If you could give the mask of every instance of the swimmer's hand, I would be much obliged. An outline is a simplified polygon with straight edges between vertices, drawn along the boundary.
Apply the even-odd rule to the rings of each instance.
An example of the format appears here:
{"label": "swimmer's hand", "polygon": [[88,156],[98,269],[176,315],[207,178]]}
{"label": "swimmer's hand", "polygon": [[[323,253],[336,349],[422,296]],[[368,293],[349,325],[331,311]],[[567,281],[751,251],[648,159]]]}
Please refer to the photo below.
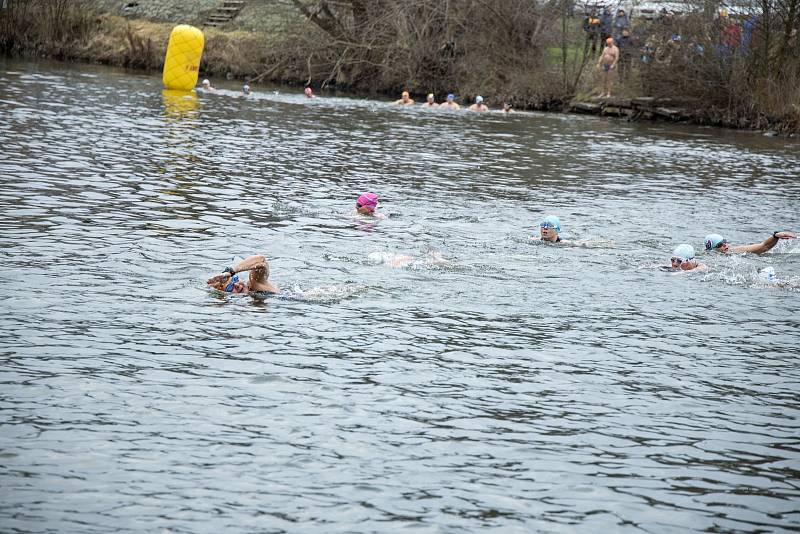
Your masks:
{"label": "swimmer's hand", "polygon": [[789,231],[778,231],[773,234],[774,237],[778,239],[796,239],[797,235],[793,232]]}
{"label": "swimmer's hand", "polygon": [[224,291],[227,285],[229,284],[231,277],[230,273],[224,273],[213,277],[207,280],[207,285],[208,285],[220,291]]}

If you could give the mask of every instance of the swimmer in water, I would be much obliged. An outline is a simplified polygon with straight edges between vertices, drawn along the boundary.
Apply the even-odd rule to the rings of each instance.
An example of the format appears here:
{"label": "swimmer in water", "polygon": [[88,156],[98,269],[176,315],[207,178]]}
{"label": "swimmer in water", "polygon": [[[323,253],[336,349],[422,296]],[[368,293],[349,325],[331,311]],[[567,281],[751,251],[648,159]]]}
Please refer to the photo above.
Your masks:
{"label": "swimmer in water", "polygon": [[[256,292],[263,293],[279,293],[278,287],[268,280],[270,272],[269,265],[264,255],[253,255],[230,267],[226,267],[222,273],[207,280],[207,285],[220,291],[236,294],[244,294]],[[240,280],[237,274],[246,271],[250,271],[247,284]]]}
{"label": "swimmer in water", "polygon": [[471,105],[468,109],[472,111],[481,112],[485,112],[490,109],[483,103],[484,101],[483,97],[479,95],[475,99],[475,103]]}
{"label": "swimmer in water", "polygon": [[503,106],[503,110],[501,110],[505,113],[513,113],[514,111],[513,106],[509,103],[504,103]]}
{"label": "swimmer in water", "polygon": [[308,98],[313,99],[311,98],[316,98],[316,94],[315,96],[312,89],[309,85],[309,87],[305,87],[304,92],[305,96]]}
{"label": "swimmer in water", "polygon": [[246,84],[242,86],[242,92],[241,96],[245,97],[250,95],[251,93],[250,86]]}
{"label": "swimmer in water", "polygon": [[410,95],[408,91],[403,91],[401,95],[401,99],[394,101],[393,105],[412,105],[414,104],[414,100],[410,98]]}
{"label": "swimmer in water", "polygon": [[433,93],[431,93],[427,95],[427,97],[426,102],[422,104],[422,107],[431,108],[435,108],[440,106],[435,102],[435,97]]}
{"label": "swimmer in water", "polygon": [[202,82],[202,90],[212,92],[216,90],[216,89],[211,86],[209,79],[204,79]]}
{"label": "swimmer in water", "polygon": [[447,109],[456,110],[460,109],[460,105],[455,102],[455,95],[451,93],[446,96],[446,101],[442,103],[439,107]]}
{"label": "swimmer in water", "polygon": [[375,193],[369,192],[364,192],[358,198],[356,204],[356,214],[383,219],[387,216],[383,214],[375,212],[378,206],[379,197]]}
{"label": "swimmer in water", "polygon": [[697,269],[700,271],[707,271],[708,269],[706,265],[698,262],[695,258],[695,252],[693,246],[686,244],[682,244],[674,249],[671,259],[671,265],[672,269],[683,271],[691,271]]}
{"label": "swimmer in water", "polygon": [[540,223],[540,236],[538,239],[544,242],[557,243],[562,243],[562,239],[558,235],[561,230],[560,220],[557,216],[549,215],[544,218]]}
{"label": "swimmer in water", "polygon": [[720,252],[724,254],[739,253],[745,253],[764,254],[773,248],[782,239],[794,239],[798,237],[794,232],[788,231],[775,231],[772,235],[760,243],[756,243],[747,245],[740,245],[732,246],[721,234],[710,234],[705,237],[704,241],[706,250]]}

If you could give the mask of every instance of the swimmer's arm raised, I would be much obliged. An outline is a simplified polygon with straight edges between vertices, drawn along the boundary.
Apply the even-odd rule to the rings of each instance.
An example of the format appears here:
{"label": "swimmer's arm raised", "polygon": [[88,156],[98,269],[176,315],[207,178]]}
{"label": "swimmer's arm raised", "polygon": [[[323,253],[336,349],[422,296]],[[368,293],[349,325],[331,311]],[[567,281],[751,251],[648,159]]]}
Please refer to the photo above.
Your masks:
{"label": "swimmer's arm raised", "polygon": [[747,253],[764,254],[770,250],[782,239],[792,239],[796,238],[795,232],[785,231],[780,232],[776,232],[771,236],[764,240],[763,242],[754,244],[737,246],[732,248],[732,252],[737,253]]}
{"label": "swimmer's arm raised", "polygon": [[224,291],[225,288],[228,284],[231,278],[230,273],[225,273],[223,274],[217,275],[207,280],[207,285],[208,285],[220,291]]}
{"label": "swimmer's arm raised", "polygon": [[247,271],[261,267],[263,268],[266,264],[266,260],[265,256],[261,255],[254,255],[248,257],[231,267],[235,273]]}

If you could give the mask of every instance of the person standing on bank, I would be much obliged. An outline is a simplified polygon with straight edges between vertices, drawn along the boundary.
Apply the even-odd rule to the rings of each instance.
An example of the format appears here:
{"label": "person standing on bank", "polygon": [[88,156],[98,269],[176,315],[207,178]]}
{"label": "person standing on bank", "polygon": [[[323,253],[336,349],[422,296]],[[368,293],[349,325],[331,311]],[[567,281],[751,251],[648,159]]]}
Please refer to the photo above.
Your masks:
{"label": "person standing on bank", "polygon": [[619,60],[619,49],[614,43],[614,38],[608,37],[604,48],[598,61],[598,68],[601,68],[603,79],[603,92],[600,97],[610,98],[612,85],[614,80],[616,66]]}

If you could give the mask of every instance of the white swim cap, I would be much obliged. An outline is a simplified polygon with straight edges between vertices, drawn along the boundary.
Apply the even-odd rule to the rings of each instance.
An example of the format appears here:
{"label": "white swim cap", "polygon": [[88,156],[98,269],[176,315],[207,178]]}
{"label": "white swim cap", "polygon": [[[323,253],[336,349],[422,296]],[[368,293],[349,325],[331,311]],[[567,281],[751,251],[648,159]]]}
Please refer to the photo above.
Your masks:
{"label": "white swim cap", "polygon": [[210,85],[210,81],[208,79],[204,79],[202,82],[203,85]]}
{"label": "white swim cap", "polygon": [[484,100],[482,96],[478,95],[475,100],[476,103],[482,103],[483,101]]}
{"label": "white swim cap", "polygon": [[694,248],[690,245],[686,244],[682,244],[675,248],[673,252],[673,256],[685,260],[690,260],[694,259],[695,255]]}

